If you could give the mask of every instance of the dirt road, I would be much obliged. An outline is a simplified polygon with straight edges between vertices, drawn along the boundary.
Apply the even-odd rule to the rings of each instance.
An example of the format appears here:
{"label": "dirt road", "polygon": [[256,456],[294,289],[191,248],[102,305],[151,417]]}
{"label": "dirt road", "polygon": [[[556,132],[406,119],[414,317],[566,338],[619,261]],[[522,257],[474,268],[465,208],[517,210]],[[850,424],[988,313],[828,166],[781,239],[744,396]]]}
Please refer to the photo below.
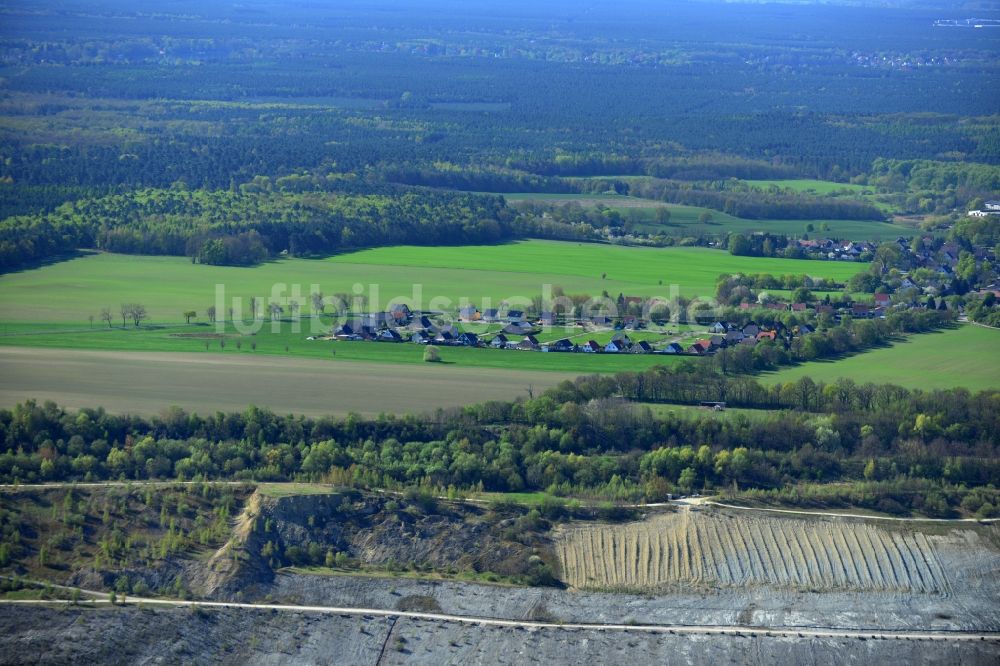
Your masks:
{"label": "dirt road", "polygon": [[[150,606],[170,606],[227,609],[265,610],[283,612],[310,613],[411,619],[468,624],[491,627],[508,627],[532,630],[629,632],[634,633],[664,633],[682,635],[768,636],[810,638],[855,638],[893,640],[952,641],[1000,641],[1000,633],[988,633],[944,631],[906,631],[894,632],[853,630],[830,627],[794,627],[667,625],[578,623],[554,623],[465,616],[448,614],[365,608],[199,601],[189,601],[128,597],[117,600],[118,604]],[[70,600],[0,600],[0,604],[21,605],[73,605]],[[82,591],[99,598],[78,603],[109,605],[109,601],[102,592]]]}

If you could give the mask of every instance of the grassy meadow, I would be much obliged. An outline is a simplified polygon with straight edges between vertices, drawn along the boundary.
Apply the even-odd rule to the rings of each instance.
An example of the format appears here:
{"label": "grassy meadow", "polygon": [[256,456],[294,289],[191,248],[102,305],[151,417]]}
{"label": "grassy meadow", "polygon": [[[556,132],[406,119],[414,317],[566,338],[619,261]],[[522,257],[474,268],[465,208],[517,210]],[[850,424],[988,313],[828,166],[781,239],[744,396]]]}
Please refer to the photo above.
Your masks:
{"label": "grassy meadow", "polygon": [[[913,229],[880,221],[834,220],[755,220],[740,218],[709,208],[677,204],[669,204],[654,200],[616,194],[573,194],[513,193],[504,195],[510,203],[525,202],[540,202],[560,204],[576,203],[584,207],[601,205],[619,212],[628,219],[636,220],[636,229],[644,233],[679,237],[704,235],[715,236],[731,232],[749,233],[767,232],[799,237],[820,235],[853,240],[881,240],[913,235]],[[823,181],[744,181],[765,190],[768,186],[789,187],[804,192],[814,189],[817,194],[825,194],[845,187],[863,189],[859,186]],[[671,211],[670,221],[665,224],[655,222],[655,210],[665,207]],[[699,219],[706,212],[712,216],[710,221],[704,223]],[[814,231],[807,231],[810,225]]]}
{"label": "grassy meadow", "polygon": [[[626,295],[671,297],[671,284],[684,296],[712,296],[717,277],[723,273],[747,272],[794,273],[845,280],[867,266],[862,264],[740,257],[708,248],[641,248],[547,241],[526,241],[497,246],[393,247],[359,251],[323,259],[283,259],[252,267],[225,267],[194,264],[182,257],[92,254],[47,266],[0,275],[0,322],[71,323],[82,324],[108,306],[114,313],[122,302],[140,302],[147,306],[151,323],[180,322],[184,311],[196,310],[203,321],[206,308],[215,303],[216,285],[223,285],[228,300],[238,296],[246,309],[250,295],[269,301],[275,284],[298,285],[303,312],[308,311],[311,285],[317,285],[327,296],[337,292],[351,293],[354,285],[383,306],[391,299],[400,298],[429,310],[456,308],[463,297],[483,308],[511,298],[527,299],[540,293],[544,284],[560,285],[569,293]],[[377,296],[370,285],[377,285]]]}
{"label": "grassy meadow", "polygon": [[859,194],[874,190],[867,186],[862,185],[812,179],[777,179],[775,180],[742,180],[743,183],[762,189],[768,189],[772,187],[791,190],[796,192],[820,195],[827,195],[846,191],[853,194]]}
{"label": "grassy meadow", "polygon": [[891,383],[910,388],[927,389],[950,388],[962,385],[972,391],[1000,388],[1000,331],[970,324],[966,324],[947,331],[914,335],[888,346],[837,360],[809,362],[764,375],[761,380],[770,383],[793,381],[807,375],[817,381],[830,382],[842,377],[850,378],[859,383]]}

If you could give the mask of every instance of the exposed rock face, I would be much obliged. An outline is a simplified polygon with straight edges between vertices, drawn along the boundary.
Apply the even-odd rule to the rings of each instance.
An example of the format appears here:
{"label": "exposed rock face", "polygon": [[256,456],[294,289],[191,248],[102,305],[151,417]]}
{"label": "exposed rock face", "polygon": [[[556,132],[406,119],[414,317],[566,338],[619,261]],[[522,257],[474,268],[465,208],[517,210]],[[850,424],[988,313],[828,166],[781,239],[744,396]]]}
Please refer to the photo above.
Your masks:
{"label": "exposed rock face", "polygon": [[523,574],[537,561],[540,550],[512,539],[509,531],[514,521],[469,505],[439,503],[431,511],[420,508],[419,504],[402,502],[392,498],[355,492],[271,497],[256,493],[250,497],[238,519],[231,539],[211,557],[203,572],[192,574],[192,588],[204,596],[248,599],[259,595],[274,579],[273,565],[295,564],[287,555],[293,547],[305,553],[311,547],[321,553],[345,553],[349,558],[367,565],[394,566],[415,566],[437,570],[490,572],[511,576]]}

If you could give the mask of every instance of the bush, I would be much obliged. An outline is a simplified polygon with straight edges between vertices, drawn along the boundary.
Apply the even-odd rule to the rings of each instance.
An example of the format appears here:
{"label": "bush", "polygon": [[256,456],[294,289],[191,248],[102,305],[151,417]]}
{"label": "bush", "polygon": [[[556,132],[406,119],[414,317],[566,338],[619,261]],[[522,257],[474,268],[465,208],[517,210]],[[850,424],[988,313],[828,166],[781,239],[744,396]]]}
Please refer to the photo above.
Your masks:
{"label": "bush", "polygon": [[423,358],[423,362],[441,362],[440,352],[438,348],[434,346],[427,346],[424,351]]}
{"label": "bush", "polygon": [[404,493],[404,499],[409,503],[418,507],[426,513],[433,513],[437,507],[437,502],[435,497],[428,491],[424,489],[415,487],[408,487]]}

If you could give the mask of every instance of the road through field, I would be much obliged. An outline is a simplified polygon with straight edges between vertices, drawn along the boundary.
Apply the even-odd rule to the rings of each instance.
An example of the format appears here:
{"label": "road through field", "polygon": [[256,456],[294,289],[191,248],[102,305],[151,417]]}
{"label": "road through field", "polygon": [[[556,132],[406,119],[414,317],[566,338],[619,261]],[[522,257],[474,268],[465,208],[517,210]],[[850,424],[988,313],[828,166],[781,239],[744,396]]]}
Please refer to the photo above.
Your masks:
{"label": "road through field", "polygon": [[251,404],[278,412],[314,416],[354,412],[364,415],[384,413],[415,413],[490,400],[509,400],[533,390],[541,391],[575,375],[549,372],[457,367],[442,364],[396,365],[335,360],[297,359],[260,355],[98,351],[5,347],[0,350],[0,406],[9,407],[27,399],[52,400],[66,408],[101,407],[116,413],[156,414],[173,405],[203,414],[219,411],[241,411]]}

